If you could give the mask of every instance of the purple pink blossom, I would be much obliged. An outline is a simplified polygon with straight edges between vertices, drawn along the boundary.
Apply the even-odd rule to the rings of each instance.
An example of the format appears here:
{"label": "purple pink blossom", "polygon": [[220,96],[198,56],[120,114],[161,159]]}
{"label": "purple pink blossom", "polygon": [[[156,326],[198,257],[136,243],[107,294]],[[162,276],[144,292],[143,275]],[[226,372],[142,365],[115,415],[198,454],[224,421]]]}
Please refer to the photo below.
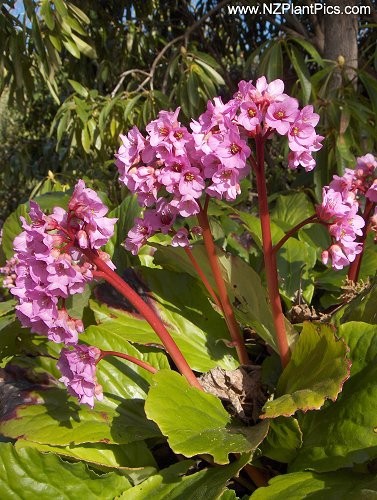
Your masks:
{"label": "purple pink blossom", "polygon": [[[362,237],[367,222],[360,213],[368,203],[373,205],[377,200],[377,181],[375,177],[377,170],[377,162],[371,153],[357,159],[357,164],[355,170],[347,168],[343,176],[335,175],[329,185],[324,187],[322,204],[317,206],[316,210],[319,220],[327,224],[332,243],[329,248],[322,253],[322,259],[325,264],[330,260],[334,269],[341,269],[354,261],[357,255],[362,252],[363,247],[362,243],[358,242],[358,237]],[[375,231],[372,217],[370,223],[370,228]]]}
{"label": "purple pink blossom", "polygon": [[[250,172],[248,160],[253,150],[247,142],[258,135],[268,139],[276,133],[287,136],[290,152],[288,162],[289,169],[302,166],[309,172],[315,165],[313,153],[321,148],[322,136],[316,135],[315,128],[319,119],[312,106],[299,107],[298,101],[284,93],[284,84],[281,79],[269,82],[263,76],[254,83],[243,81],[239,83],[238,91],[228,103],[217,97],[207,103],[207,110],[196,120],[190,122],[191,131],[179,122],[179,107],[174,111],[161,111],[157,118],[147,125],[145,136],[134,126],[127,135],[120,136],[122,143],[115,157],[120,181],[136,194],[140,205],[147,208],[129,232],[124,246],[135,255],[151,236],[160,231],[174,235],[173,225],[178,217],[192,217],[200,212],[204,195],[233,202],[241,192],[240,183]],[[175,235],[171,243],[176,244],[178,240]],[[168,221],[161,225],[163,219]]]}
{"label": "purple pink blossom", "polygon": [[[14,273],[15,277],[11,292],[18,300],[16,311],[18,317],[23,326],[30,328],[32,332],[48,336],[50,340],[69,345],[78,343],[78,334],[84,330],[81,320],[70,317],[65,307],[65,300],[71,295],[84,292],[85,284],[93,280],[94,268],[82,250],[98,251],[99,247],[105,244],[113,234],[115,219],[110,219],[105,216],[108,210],[94,191],[86,187],[83,181],[79,179],[68,205],[68,211],[56,206],[50,215],[44,214],[37,203],[30,201],[29,223],[25,218],[21,217],[23,230],[14,240]],[[98,252],[103,260],[109,260],[108,255],[103,252]]]}
{"label": "purple pink blossom", "polygon": [[95,347],[89,347],[85,345],[76,345],[72,350],[62,349],[57,366],[63,375],[59,380],[65,384],[68,390],[69,394],[78,398],[80,403],[89,405],[93,409],[95,398],[101,401],[103,397],[102,387],[98,383],[96,377],[96,364],[101,355],[101,351]]}

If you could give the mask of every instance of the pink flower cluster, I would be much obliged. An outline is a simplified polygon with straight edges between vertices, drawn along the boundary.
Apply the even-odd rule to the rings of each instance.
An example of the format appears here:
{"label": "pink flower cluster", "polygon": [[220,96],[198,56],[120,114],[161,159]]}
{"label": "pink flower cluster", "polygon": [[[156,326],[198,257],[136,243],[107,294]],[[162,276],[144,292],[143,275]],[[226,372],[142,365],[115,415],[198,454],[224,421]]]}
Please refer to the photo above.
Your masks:
{"label": "pink flower cluster", "polygon": [[[83,292],[85,285],[93,279],[94,267],[85,255],[85,250],[96,251],[104,260],[109,261],[109,256],[98,250],[112,236],[116,220],[104,217],[108,210],[94,191],[86,187],[81,179],[77,184],[68,205],[68,211],[56,206],[51,215],[45,215],[36,202],[30,202],[30,223],[22,218],[23,232],[14,239],[14,246],[16,263],[14,270],[16,277],[11,293],[18,298],[19,303],[16,307],[17,315],[23,326],[28,327],[34,332],[47,336],[52,341],[69,345],[76,345],[76,351],[81,352],[82,348],[77,346],[78,336],[84,329],[82,321],[71,317],[65,307],[65,300],[71,295]],[[66,382],[67,374],[63,374],[63,381]]]}
{"label": "pink flower cluster", "polygon": [[317,214],[320,220],[328,224],[329,232],[333,242],[322,254],[322,260],[326,264],[330,258],[334,269],[340,269],[350,264],[362,250],[362,244],[357,242],[357,237],[362,236],[365,223],[364,218],[358,214],[360,207],[361,196],[365,196],[364,204],[375,204],[377,200],[377,185],[375,177],[377,170],[377,162],[371,153],[357,159],[356,169],[347,169],[342,177],[335,175],[329,186],[324,186],[322,204],[317,206]]}
{"label": "pink flower cluster", "polygon": [[60,380],[66,385],[70,394],[74,396],[78,397],[80,403],[87,404],[93,408],[94,404],[94,398],[101,401],[103,398],[102,387],[97,383],[96,374],[96,364],[101,356],[101,350],[95,347],[82,345],[77,345],[74,350],[63,349],[57,365],[63,375]]}
{"label": "pink flower cluster", "polygon": [[279,79],[268,84],[266,78],[258,79],[255,86],[250,82],[240,81],[238,93],[229,102],[223,103],[220,97],[208,102],[207,109],[198,119],[191,122],[191,132],[178,121],[179,107],[175,112],[161,111],[157,119],[146,126],[147,137],[143,136],[135,125],[127,135],[121,136],[122,144],[115,156],[121,182],[137,195],[140,205],[147,207],[142,218],[138,218],[129,233],[125,243],[127,249],[136,254],[152,235],[158,232],[173,234],[172,245],[189,246],[190,232],[186,230],[173,231],[173,225],[177,217],[190,217],[199,213],[202,208],[200,200],[203,195],[233,201],[240,192],[240,181],[251,171],[246,159],[252,154],[247,140],[258,135],[268,139],[275,133],[287,136],[290,149],[289,166],[296,169],[301,164],[308,172],[316,165],[311,153],[320,149],[322,137],[317,135],[314,128],[319,119],[312,106],[306,106],[300,110],[297,101],[283,93],[285,84]]}

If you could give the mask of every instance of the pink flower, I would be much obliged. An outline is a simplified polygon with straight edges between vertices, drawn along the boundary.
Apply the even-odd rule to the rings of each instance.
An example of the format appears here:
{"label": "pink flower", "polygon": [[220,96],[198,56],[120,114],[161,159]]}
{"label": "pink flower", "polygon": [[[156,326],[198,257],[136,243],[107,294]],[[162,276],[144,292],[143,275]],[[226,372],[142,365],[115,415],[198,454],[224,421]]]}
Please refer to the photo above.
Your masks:
{"label": "pink flower", "polygon": [[[17,315],[23,326],[28,327],[34,332],[48,336],[51,340],[68,344],[77,342],[78,333],[83,329],[81,321],[69,317],[64,306],[64,300],[71,295],[84,292],[85,284],[93,279],[93,267],[81,249],[90,249],[96,251],[100,245],[107,243],[112,234],[116,219],[106,218],[107,208],[93,190],[86,188],[83,181],[78,181],[68,206],[69,213],[57,206],[50,215],[46,216],[35,202],[30,202],[30,212],[31,224],[22,219],[23,232],[15,238],[14,244],[16,264],[14,272],[16,276],[11,292],[20,301],[16,308]],[[105,252],[100,252],[101,259],[110,258]]]}
{"label": "pink flower", "polygon": [[350,210],[350,206],[347,204],[345,204],[341,193],[337,192],[333,190],[328,187],[323,187],[323,200],[321,205],[317,205],[316,209],[318,217],[323,221],[328,222],[338,217],[342,217],[347,214]]}
{"label": "pink flower", "polygon": [[228,123],[228,129],[227,133],[223,135],[223,138],[217,145],[214,152],[224,167],[243,169],[246,163],[246,159],[250,156],[251,151],[244,140],[240,137],[238,129],[234,126]]}
{"label": "pink flower", "polygon": [[377,180],[376,178],[373,182],[373,183],[369,188],[365,195],[371,202],[377,203]]}
{"label": "pink flower", "polygon": [[186,247],[190,246],[188,238],[189,234],[188,230],[185,228],[180,228],[175,234],[172,239],[171,245],[174,247]]}
{"label": "pink flower", "polygon": [[94,398],[101,401],[103,398],[102,387],[97,383],[96,374],[96,362],[100,359],[101,351],[95,347],[90,347],[83,345],[76,345],[74,350],[62,349],[57,366],[63,375],[59,380],[65,384],[70,394],[78,398],[80,403],[89,405],[92,409],[94,406]]}
{"label": "pink flower", "polygon": [[281,135],[285,135],[289,130],[291,125],[296,119],[299,113],[298,108],[298,103],[296,99],[289,97],[280,102],[272,102],[267,109],[265,120],[266,124],[270,127],[274,129]]}
{"label": "pink flower", "polygon": [[310,152],[306,151],[298,151],[300,152],[293,151],[288,152],[288,167],[292,169],[297,169],[300,165],[304,167],[307,172],[308,172],[314,169],[316,163]]}
{"label": "pink flower", "polygon": [[181,197],[173,199],[169,204],[176,209],[182,217],[190,217],[199,213],[200,208],[197,202],[194,198],[189,195],[185,195]]}
{"label": "pink flower", "polygon": [[292,151],[302,151],[309,148],[314,144],[317,137],[313,126],[305,122],[298,120],[293,123],[290,128],[288,133],[289,147]]}
{"label": "pink flower", "polygon": [[145,140],[136,126],[134,126],[127,135],[120,135],[122,143],[118,151],[115,155],[116,159],[115,163],[118,168],[120,176],[120,180],[124,182],[124,178],[130,167],[134,164],[140,162],[140,154],[143,150],[145,146]]}
{"label": "pink flower", "polygon": [[239,181],[240,175],[239,170],[222,167],[212,177],[213,184],[206,189],[206,193],[213,197],[221,199],[223,196],[229,201],[234,201],[241,190],[240,188]]}
{"label": "pink flower", "polygon": [[201,195],[205,187],[205,183],[201,172],[198,168],[192,167],[185,167],[182,171],[178,186],[178,190],[180,195],[185,196],[190,196],[193,198],[199,198]]}
{"label": "pink flower", "polygon": [[125,248],[130,251],[133,255],[137,255],[141,247],[147,242],[148,238],[154,234],[155,230],[153,225],[150,220],[140,219],[142,218],[137,218],[133,227],[128,233],[127,237],[124,244]]}

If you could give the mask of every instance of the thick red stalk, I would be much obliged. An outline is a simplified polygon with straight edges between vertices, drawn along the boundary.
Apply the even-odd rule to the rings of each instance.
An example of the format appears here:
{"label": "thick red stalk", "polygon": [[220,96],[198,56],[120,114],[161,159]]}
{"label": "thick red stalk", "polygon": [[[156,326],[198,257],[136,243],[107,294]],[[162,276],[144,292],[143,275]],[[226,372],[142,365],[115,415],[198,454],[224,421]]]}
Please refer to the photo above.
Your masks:
{"label": "thick red stalk", "polygon": [[109,356],[113,356],[121,358],[133,363],[139,366],[153,374],[157,373],[158,370],[150,364],[135,357],[127,354],[115,351],[106,351],[102,350],[101,355],[97,362],[104,358],[105,357]]}
{"label": "thick red stalk", "polygon": [[375,207],[375,203],[366,198],[366,202],[363,215],[363,218],[365,222],[365,225],[363,229],[363,233],[358,243],[361,243],[363,246],[362,252],[356,256],[355,260],[351,263],[349,268],[348,275],[348,279],[356,283],[358,279],[360,271],[362,259],[364,252],[365,241],[367,236],[369,220]]}
{"label": "thick red stalk", "polygon": [[227,292],[225,283],[222,276],[216,253],[216,248],[212,236],[207,215],[205,211],[201,210],[198,215],[198,220],[203,232],[203,239],[210,265],[217,288],[219,297],[226,322],[238,356],[240,363],[246,365],[250,363],[247,351],[238,325]]}
{"label": "thick red stalk", "polygon": [[154,330],[161,340],[167,351],[173,360],[181,374],[185,376],[189,383],[196,388],[203,390],[199,382],[176,344],[158,316],[127,283],[108,266],[99,256],[96,251],[89,250],[81,250],[96,267],[100,271],[104,273],[106,281],[110,284],[125,297],[146,320]]}
{"label": "thick red stalk", "polygon": [[261,223],[262,237],[262,242],[267,283],[268,293],[271,305],[278,346],[283,369],[289,361],[290,357],[290,353],[279,291],[276,257],[273,250],[267,192],[264,165],[264,139],[258,134],[255,139],[256,145],[257,163],[254,170],[255,171],[258,195],[259,215]]}
{"label": "thick red stalk", "polygon": [[198,275],[201,279],[208,292],[218,307],[222,310],[222,306],[220,302],[218,297],[212,287],[204,273],[194,256],[189,247],[185,247],[184,249]]}

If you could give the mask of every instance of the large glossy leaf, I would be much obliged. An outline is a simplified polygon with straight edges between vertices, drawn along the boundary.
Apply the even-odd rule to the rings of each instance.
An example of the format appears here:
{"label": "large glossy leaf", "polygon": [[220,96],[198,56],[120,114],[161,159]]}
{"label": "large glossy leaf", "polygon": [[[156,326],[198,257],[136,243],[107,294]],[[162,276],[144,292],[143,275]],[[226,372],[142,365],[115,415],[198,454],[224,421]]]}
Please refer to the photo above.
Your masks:
{"label": "large glossy leaf", "polygon": [[300,417],[300,426],[304,435],[303,445],[296,458],[291,465],[291,470],[296,471],[311,468],[320,472],[335,470],[341,467],[350,467],[357,463],[362,463],[377,456],[377,414],[376,410],[377,392],[377,326],[359,322],[350,322],[339,327],[339,334],[349,346],[352,363],[350,379],[345,383],[341,394],[337,401],[328,405],[319,412],[312,412]]}
{"label": "large glossy leaf", "polygon": [[144,441],[139,441],[122,445],[112,445],[103,443],[85,444],[76,446],[72,445],[61,447],[37,443],[20,439],[16,441],[15,447],[18,451],[22,448],[32,448],[44,453],[49,452],[60,456],[61,458],[76,461],[83,461],[101,470],[116,469],[132,481],[132,484],[137,484],[156,472],[156,463],[149,449]]}
{"label": "large glossy leaf", "polygon": [[[238,366],[233,349],[226,346],[225,341],[230,339],[225,323],[220,315],[212,307],[196,280],[186,274],[181,274],[159,269],[141,268],[139,275],[139,285],[144,291],[144,297],[147,302],[157,313],[176,342],[192,368],[199,371],[207,371],[216,366],[220,366],[225,369],[233,369]],[[149,325],[139,314],[104,308],[99,309],[96,305],[96,318],[100,323],[101,327],[111,330],[124,339],[144,344],[161,342]]]}
{"label": "large glossy leaf", "polygon": [[127,477],[113,473],[99,475],[88,469],[86,465],[79,463],[74,464],[63,461],[55,455],[42,453],[30,448],[16,450],[12,444],[6,443],[0,443],[0,455],[1,459],[0,474],[0,485],[1,497],[5,499],[16,499],[35,498],[49,500],[58,496],[61,500],[72,500],[77,497],[95,499],[110,500],[131,487]]}
{"label": "large glossy leaf", "polygon": [[284,195],[280,195],[276,198],[276,202],[271,214],[271,218],[276,222],[286,231],[291,229],[314,213],[314,209],[313,204],[306,195],[307,194],[301,192]]}
{"label": "large glossy leaf", "polygon": [[126,491],[121,497],[123,500],[144,500],[148,498],[155,500],[189,499],[202,500],[210,500],[219,498],[225,489],[227,482],[233,477],[237,476],[240,470],[250,459],[250,454],[244,454],[241,458],[228,465],[206,469],[200,471],[189,475],[184,476],[188,469],[194,462],[188,461],[181,462],[162,470],[142,483]]}
{"label": "large glossy leaf", "polygon": [[314,410],[322,407],[326,399],[336,400],[337,397],[349,375],[350,362],[347,356],[348,349],[347,345],[336,337],[332,327],[324,325],[306,322],[293,351],[291,359],[281,376],[279,380],[275,399],[266,403],[263,409],[264,413],[262,418],[293,415],[298,410]]}
{"label": "large glossy leaf", "polygon": [[[212,455],[216,463],[225,464],[229,462],[229,453],[254,451],[267,434],[269,424],[265,422],[252,427],[239,427],[231,424],[231,417],[224,409],[219,399],[212,395],[191,387],[183,377],[175,372],[163,370],[156,374],[147,398],[145,408],[148,418],[156,422],[163,434],[167,436],[170,447],[177,453],[190,457],[202,453]],[[179,411],[179,418],[176,417]]]}
{"label": "large glossy leaf", "polygon": [[300,241],[294,238],[290,238],[278,252],[277,259],[277,264],[278,268],[280,289],[283,295],[288,301],[292,301],[297,293],[301,293],[306,302],[310,303],[314,292],[314,287],[313,278],[310,271],[312,270],[316,262],[316,251],[305,242]]}
{"label": "large glossy leaf", "polygon": [[[237,320],[244,326],[252,327],[260,336],[264,340],[278,352],[278,348],[275,338],[271,309],[267,301],[266,292],[257,273],[239,257],[225,253],[217,249],[220,266],[234,310]],[[174,249],[170,247],[158,247],[155,257],[155,262],[166,268],[187,273],[198,279],[197,274],[184,251],[180,249]],[[210,282],[212,287],[217,290],[203,245],[197,244],[191,249],[194,256]],[[287,321],[287,327],[290,343],[294,343],[295,335]]]}
{"label": "large glossy leaf", "polygon": [[72,443],[76,444],[102,442],[109,443],[128,443],[160,435],[154,425],[145,418],[142,402],[137,400],[125,400],[118,404],[107,400],[103,402],[97,402],[93,410],[85,405],[79,406],[73,399],[68,397],[65,389],[48,389],[36,391],[24,392],[23,397],[28,398],[28,402],[15,406],[14,410],[6,414],[0,421],[0,432],[4,435],[15,439],[21,437],[27,440],[43,444],[49,444],[61,446],[67,446]]}
{"label": "large glossy leaf", "polygon": [[[97,369],[98,380],[105,392],[120,397],[133,399],[137,398],[141,399],[145,399],[152,378],[152,374],[144,369],[135,364],[114,356],[103,358]],[[81,337],[82,340],[90,345],[96,346],[103,350],[118,352],[129,355],[142,360],[152,365],[157,369],[169,369],[169,363],[164,352],[147,352],[143,353],[119,335],[115,334],[110,330],[104,329],[100,326],[90,326]]]}
{"label": "large glossy leaf", "polygon": [[347,471],[338,471],[332,473],[320,474],[313,472],[300,472],[277,476],[271,480],[269,486],[265,487],[259,488],[251,495],[250,500],[280,500],[284,498],[291,500],[301,500],[308,497],[312,500],[334,500],[347,499],[351,500],[374,499],[377,497],[377,481],[376,477],[370,474],[360,474]]}
{"label": "large glossy leaf", "polygon": [[302,432],[296,419],[292,417],[279,417],[270,421],[270,425],[268,435],[261,446],[261,454],[274,460],[285,463],[289,463],[294,458],[302,444]]}
{"label": "large glossy leaf", "polygon": [[[86,405],[79,405],[76,399],[69,397],[66,388],[58,388],[56,379],[61,375],[56,368],[56,354],[19,357],[6,370],[3,385],[4,403],[0,423],[0,434],[16,439],[21,438],[39,443],[60,446],[76,445],[84,443],[129,443],[160,435],[157,427],[145,417],[144,402],[140,399],[127,399],[131,396],[124,390],[121,396],[111,393],[117,382],[111,379],[118,376],[116,370],[105,372],[108,378],[104,378],[104,400],[96,402],[93,410]],[[140,375],[135,382],[148,384]]]}

